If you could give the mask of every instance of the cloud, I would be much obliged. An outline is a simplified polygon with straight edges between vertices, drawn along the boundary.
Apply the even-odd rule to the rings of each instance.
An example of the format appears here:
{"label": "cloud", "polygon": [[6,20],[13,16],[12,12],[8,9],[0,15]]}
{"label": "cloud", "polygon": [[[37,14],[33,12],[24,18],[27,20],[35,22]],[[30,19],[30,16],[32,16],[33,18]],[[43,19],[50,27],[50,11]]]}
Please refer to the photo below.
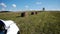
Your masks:
{"label": "cloud", "polygon": [[0,3],[1,6],[6,7],[7,7],[5,3]]}
{"label": "cloud", "polygon": [[43,4],[40,2],[36,2],[37,5]]}
{"label": "cloud", "polygon": [[10,8],[9,11],[12,11]]}
{"label": "cloud", "polygon": [[25,5],[25,8],[29,8],[29,6],[27,5]]}
{"label": "cloud", "polygon": [[2,8],[2,11],[6,10],[4,9],[6,8]]}
{"label": "cloud", "polygon": [[16,8],[16,4],[12,4],[13,7]]}

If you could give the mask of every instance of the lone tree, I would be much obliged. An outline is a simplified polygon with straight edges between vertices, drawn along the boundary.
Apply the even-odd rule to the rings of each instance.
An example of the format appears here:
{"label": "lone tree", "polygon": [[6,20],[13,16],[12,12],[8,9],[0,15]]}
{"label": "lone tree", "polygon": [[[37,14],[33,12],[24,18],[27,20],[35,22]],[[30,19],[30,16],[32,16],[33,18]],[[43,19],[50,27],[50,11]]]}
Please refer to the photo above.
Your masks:
{"label": "lone tree", "polygon": [[43,11],[45,11],[45,8],[43,8]]}

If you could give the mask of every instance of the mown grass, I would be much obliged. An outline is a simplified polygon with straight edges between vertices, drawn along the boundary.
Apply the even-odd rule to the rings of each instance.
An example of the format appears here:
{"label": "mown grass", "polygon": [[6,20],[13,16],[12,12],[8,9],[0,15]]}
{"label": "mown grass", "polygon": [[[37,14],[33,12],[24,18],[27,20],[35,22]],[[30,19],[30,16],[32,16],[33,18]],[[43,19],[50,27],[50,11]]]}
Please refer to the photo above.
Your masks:
{"label": "mown grass", "polygon": [[48,11],[50,12],[40,12],[36,15],[30,15],[31,12],[29,12],[29,16],[25,17],[20,17],[20,13],[18,12],[10,12],[4,13],[0,13],[0,19],[7,20],[11,20],[15,21],[20,29],[20,33],[23,34],[60,34],[60,12],[56,11],[57,12],[52,12]]}

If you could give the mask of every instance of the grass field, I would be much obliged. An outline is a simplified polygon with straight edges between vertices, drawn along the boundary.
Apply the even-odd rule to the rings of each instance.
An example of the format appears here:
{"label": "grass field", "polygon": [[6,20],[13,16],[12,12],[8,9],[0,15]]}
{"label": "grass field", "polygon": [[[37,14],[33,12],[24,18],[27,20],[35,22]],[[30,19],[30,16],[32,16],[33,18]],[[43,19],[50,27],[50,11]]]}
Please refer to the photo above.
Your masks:
{"label": "grass field", "polygon": [[60,34],[60,12],[58,11],[52,12],[48,11],[50,12],[46,11],[44,12],[40,12],[36,15],[30,15],[31,12],[29,12],[29,16],[25,17],[20,17],[21,13],[20,15],[20,12],[12,12],[0,13],[0,19],[7,20],[11,20],[15,21],[20,29],[20,33],[23,34]]}

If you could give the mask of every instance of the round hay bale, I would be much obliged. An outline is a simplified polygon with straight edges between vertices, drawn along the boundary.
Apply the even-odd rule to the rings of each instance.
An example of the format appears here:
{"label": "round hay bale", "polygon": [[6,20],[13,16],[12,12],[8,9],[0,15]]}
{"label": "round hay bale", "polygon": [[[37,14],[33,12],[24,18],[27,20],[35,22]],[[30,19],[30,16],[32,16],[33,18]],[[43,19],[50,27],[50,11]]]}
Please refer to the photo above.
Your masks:
{"label": "round hay bale", "polygon": [[36,12],[31,12],[31,15],[34,15],[35,13]]}
{"label": "round hay bale", "polygon": [[38,12],[35,12],[35,14],[38,14]]}
{"label": "round hay bale", "polygon": [[28,14],[27,12],[22,12],[21,15],[21,17],[25,17],[29,15]]}
{"label": "round hay bale", "polygon": [[21,17],[24,17],[25,16],[25,12],[22,12],[21,15]]}

